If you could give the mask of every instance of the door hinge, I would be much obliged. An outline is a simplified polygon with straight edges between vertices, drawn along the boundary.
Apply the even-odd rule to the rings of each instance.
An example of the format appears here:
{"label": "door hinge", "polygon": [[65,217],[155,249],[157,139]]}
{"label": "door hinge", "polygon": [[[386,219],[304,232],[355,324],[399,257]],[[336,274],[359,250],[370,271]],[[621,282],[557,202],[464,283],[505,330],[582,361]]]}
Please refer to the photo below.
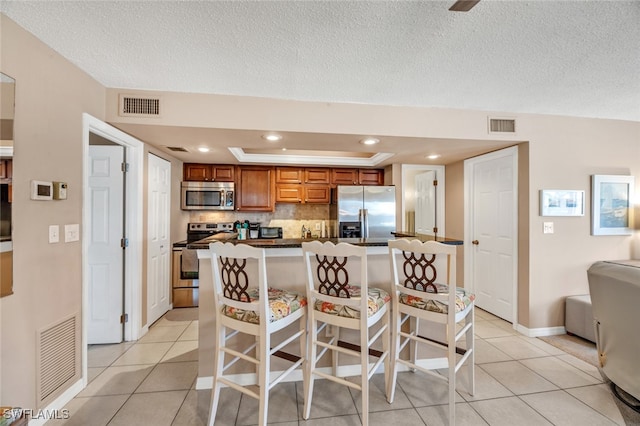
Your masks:
{"label": "door hinge", "polygon": [[120,323],[124,323],[128,322],[128,314],[122,314],[120,317]]}
{"label": "door hinge", "polygon": [[438,180],[434,180],[433,182],[433,186],[438,186]]}
{"label": "door hinge", "polygon": [[433,233],[436,234],[437,234],[438,230],[438,228],[436,227],[433,228]]}
{"label": "door hinge", "polygon": [[125,249],[126,248],[127,248],[129,243],[128,238],[122,238],[121,241],[121,248]]}
{"label": "door hinge", "polygon": [[122,162],[124,163],[121,163],[121,168],[122,172],[129,172],[129,168],[130,164],[126,162]]}

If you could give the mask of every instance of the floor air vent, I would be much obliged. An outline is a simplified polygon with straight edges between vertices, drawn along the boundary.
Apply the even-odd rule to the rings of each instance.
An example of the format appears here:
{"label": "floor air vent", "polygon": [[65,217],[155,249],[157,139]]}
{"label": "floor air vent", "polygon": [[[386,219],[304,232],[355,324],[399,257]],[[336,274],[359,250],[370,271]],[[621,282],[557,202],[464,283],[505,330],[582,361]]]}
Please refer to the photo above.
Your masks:
{"label": "floor air vent", "polygon": [[119,100],[119,116],[137,116],[156,117],[160,117],[160,97],[146,97],[123,95],[121,93]]}
{"label": "floor air vent", "polygon": [[80,379],[80,326],[79,315],[75,314],[52,326],[40,330],[38,334],[37,349],[37,400],[39,407],[42,407],[65,391],[72,383]]}
{"label": "floor air vent", "polygon": [[499,118],[489,118],[489,133],[515,133],[516,129],[516,123],[515,119]]}

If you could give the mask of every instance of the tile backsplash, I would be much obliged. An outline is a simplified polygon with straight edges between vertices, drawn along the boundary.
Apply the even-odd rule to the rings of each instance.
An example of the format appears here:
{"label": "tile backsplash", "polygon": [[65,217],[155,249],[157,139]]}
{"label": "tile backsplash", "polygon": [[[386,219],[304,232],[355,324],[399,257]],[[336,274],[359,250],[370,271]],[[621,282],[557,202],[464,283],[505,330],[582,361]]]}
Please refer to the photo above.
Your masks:
{"label": "tile backsplash", "polygon": [[329,205],[323,204],[300,204],[278,203],[273,213],[247,212],[221,212],[217,211],[207,212],[191,212],[189,222],[235,222],[236,220],[254,222],[260,223],[263,226],[283,227],[283,238],[300,238],[303,225],[310,229],[313,237],[321,237],[322,224],[324,221],[326,236],[337,236],[337,228],[335,222],[330,220]]}

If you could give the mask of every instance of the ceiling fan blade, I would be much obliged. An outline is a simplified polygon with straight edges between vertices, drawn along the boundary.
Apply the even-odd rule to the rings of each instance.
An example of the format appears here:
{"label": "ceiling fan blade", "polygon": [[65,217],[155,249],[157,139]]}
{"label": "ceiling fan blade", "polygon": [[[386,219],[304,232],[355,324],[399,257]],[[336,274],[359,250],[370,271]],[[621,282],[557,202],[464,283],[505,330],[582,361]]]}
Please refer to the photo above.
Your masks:
{"label": "ceiling fan blade", "polygon": [[457,0],[449,9],[449,11],[466,12],[473,8],[480,0]]}

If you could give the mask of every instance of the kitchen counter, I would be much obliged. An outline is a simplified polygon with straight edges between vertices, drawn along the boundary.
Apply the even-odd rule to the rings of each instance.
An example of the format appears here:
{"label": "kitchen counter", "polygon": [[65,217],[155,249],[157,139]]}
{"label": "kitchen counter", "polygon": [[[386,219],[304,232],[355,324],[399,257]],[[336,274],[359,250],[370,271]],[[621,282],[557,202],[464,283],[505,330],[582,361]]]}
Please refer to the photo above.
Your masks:
{"label": "kitchen counter", "polygon": [[296,239],[256,239],[238,240],[234,238],[221,238],[216,235],[191,243],[187,244],[187,248],[194,249],[208,249],[211,242],[220,241],[230,242],[234,244],[247,244],[253,246],[267,248],[300,248],[302,243],[316,240],[321,242],[330,241],[337,244],[342,242],[360,246],[373,247],[387,247],[389,238],[371,238],[367,239],[357,238],[329,238],[307,239],[298,238]]}
{"label": "kitchen counter", "polygon": [[458,245],[462,245],[464,241],[457,239],[450,238],[439,236],[435,236],[423,234],[419,234],[401,231],[391,232],[396,238],[401,238],[418,239],[423,242],[428,241],[435,241],[440,242],[445,244]]}
{"label": "kitchen counter", "polygon": [[[290,239],[257,239],[237,240],[237,234],[222,233],[214,235],[186,245],[190,249],[208,249],[211,242],[220,241],[230,242],[234,244],[247,244],[253,246],[267,248],[300,248],[302,243],[316,240],[322,242],[329,241],[337,244],[342,242],[360,246],[371,247],[387,247],[389,239],[394,239],[393,235],[388,238],[329,238],[307,239],[298,238]],[[397,238],[415,238],[423,241],[434,240],[448,244],[459,245],[463,245],[461,240],[438,237],[415,235],[404,233],[392,233]]]}

